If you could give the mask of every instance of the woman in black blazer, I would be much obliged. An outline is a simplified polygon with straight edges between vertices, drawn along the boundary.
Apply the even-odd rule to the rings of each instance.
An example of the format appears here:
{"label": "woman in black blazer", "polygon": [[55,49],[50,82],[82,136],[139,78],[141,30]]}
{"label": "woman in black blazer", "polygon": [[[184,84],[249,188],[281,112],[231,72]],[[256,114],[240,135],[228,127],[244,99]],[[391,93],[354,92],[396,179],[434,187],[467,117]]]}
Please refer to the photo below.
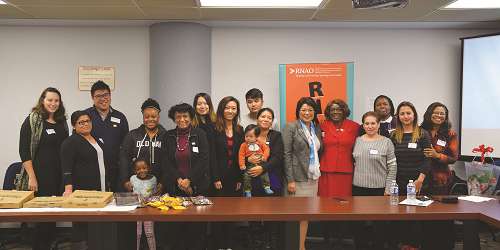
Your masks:
{"label": "woman in black blazer", "polygon": [[[73,134],[62,143],[60,152],[64,191],[63,196],[70,196],[74,190],[86,190],[109,191],[106,178],[104,160],[104,146],[100,139],[92,136],[90,133],[92,129],[92,121],[86,111],[75,111],[71,116],[71,123],[74,130]],[[71,232],[71,249],[86,249],[87,245],[86,238],[87,226],[87,222],[73,222]]]}
{"label": "woman in black blazer", "polygon": [[[240,107],[237,99],[231,96],[222,99],[219,104],[216,115],[216,122],[207,127],[207,137],[209,142],[211,178],[212,184],[210,191],[210,196],[217,197],[235,197],[242,196],[241,191],[241,185],[243,177],[243,171],[240,170],[238,164],[238,154],[240,146],[244,140],[243,128],[239,124]],[[235,222],[212,222],[212,233],[214,237],[214,249],[230,249],[234,248],[234,238],[236,226]]]}
{"label": "woman in black blazer", "polygon": [[[205,132],[200,128],[191,127],[191,120],[195,114],[195,110],[188,104],[182,103],[169,108],[168,116],[176,123],[177,127],[164,133],[162,144],[162,166],[165,176],[163,185],[168,193],[172,195],[185,197],[188,196],[207,196],[210,185],[209,154],[208,143]],[[205,234],[206,222],[174,222],[174,240],[171,246],[172,249],[182,249],[199,250],[204,249],[203,247]]]}

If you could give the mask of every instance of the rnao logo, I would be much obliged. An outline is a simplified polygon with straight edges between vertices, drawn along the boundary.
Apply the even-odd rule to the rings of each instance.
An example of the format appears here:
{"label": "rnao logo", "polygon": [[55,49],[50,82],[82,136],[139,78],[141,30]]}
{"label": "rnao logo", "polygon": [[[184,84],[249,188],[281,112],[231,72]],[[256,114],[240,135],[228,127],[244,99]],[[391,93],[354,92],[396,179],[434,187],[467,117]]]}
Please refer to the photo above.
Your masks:
{"label": "rnao logo", "polygon": [[296,69],[290,68],[290,74],[295,73],[314,73],[314,69],[312,68],[294,68]]}

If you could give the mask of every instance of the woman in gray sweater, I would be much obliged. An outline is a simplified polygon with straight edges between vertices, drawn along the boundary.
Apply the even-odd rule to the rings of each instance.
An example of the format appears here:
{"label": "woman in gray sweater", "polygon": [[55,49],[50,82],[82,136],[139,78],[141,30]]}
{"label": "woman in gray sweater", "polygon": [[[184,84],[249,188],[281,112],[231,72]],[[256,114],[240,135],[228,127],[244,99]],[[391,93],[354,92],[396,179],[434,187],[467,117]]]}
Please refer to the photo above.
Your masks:
{"label": "woman in gray sweater", "polygon": [[[362,118],[362,126],[366,133],[360,137],[356,138],[353,150],[353,156],[355,163],[352,190],[352,196],[377,196],[390,195],[389,191],[392,181],[396,179],[397,168],[396,159],[394,152],[394,145],[390,139],[377,133],[380,127],[380,118],[378,114],[372,111],[364,114]],[[373,221],[373,236],[371,249],[384,249],[384,239],[383,234],[386,230],[387,221]],[[355,224],[354,236],[356,248],[368,247],[365,225],[366,227],[366,221],[356,221]]]}

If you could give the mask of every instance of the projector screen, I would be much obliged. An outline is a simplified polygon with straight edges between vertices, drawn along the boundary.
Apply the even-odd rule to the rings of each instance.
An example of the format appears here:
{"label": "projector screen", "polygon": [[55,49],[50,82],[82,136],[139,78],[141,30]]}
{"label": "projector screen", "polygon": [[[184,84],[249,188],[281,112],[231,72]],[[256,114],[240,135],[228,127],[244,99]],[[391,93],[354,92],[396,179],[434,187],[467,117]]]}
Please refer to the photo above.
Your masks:
{"label": "projector screen", "polygon": [[483,144],[494,149],[489,155],[496,158],[500,158],[500,33],[480,36],[461,38],[462,42],[461,108],[460,125],[460,160],[470,161],[476,154],[471,151]]}

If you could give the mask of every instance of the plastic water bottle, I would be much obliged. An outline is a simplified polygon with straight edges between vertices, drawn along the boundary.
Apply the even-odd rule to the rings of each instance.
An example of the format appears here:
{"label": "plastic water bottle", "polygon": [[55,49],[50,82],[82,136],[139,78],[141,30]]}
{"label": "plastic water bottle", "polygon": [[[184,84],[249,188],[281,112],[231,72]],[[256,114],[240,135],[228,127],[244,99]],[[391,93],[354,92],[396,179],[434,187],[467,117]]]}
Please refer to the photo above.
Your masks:
{"label": "plastic water bottle", "polygon": [[407,196],[408,202],[415,203],[416,203],[416,187],[414,183],[413,184],[413,180],[409,180],[409,182],[407,186]]}
{"label": "plastic water bottle", "polygon": [[393,180],[390,189],[390,204],[393,205],[398,205],[399,201],[399,194],[398,183],[397,185],[396,180]]}

